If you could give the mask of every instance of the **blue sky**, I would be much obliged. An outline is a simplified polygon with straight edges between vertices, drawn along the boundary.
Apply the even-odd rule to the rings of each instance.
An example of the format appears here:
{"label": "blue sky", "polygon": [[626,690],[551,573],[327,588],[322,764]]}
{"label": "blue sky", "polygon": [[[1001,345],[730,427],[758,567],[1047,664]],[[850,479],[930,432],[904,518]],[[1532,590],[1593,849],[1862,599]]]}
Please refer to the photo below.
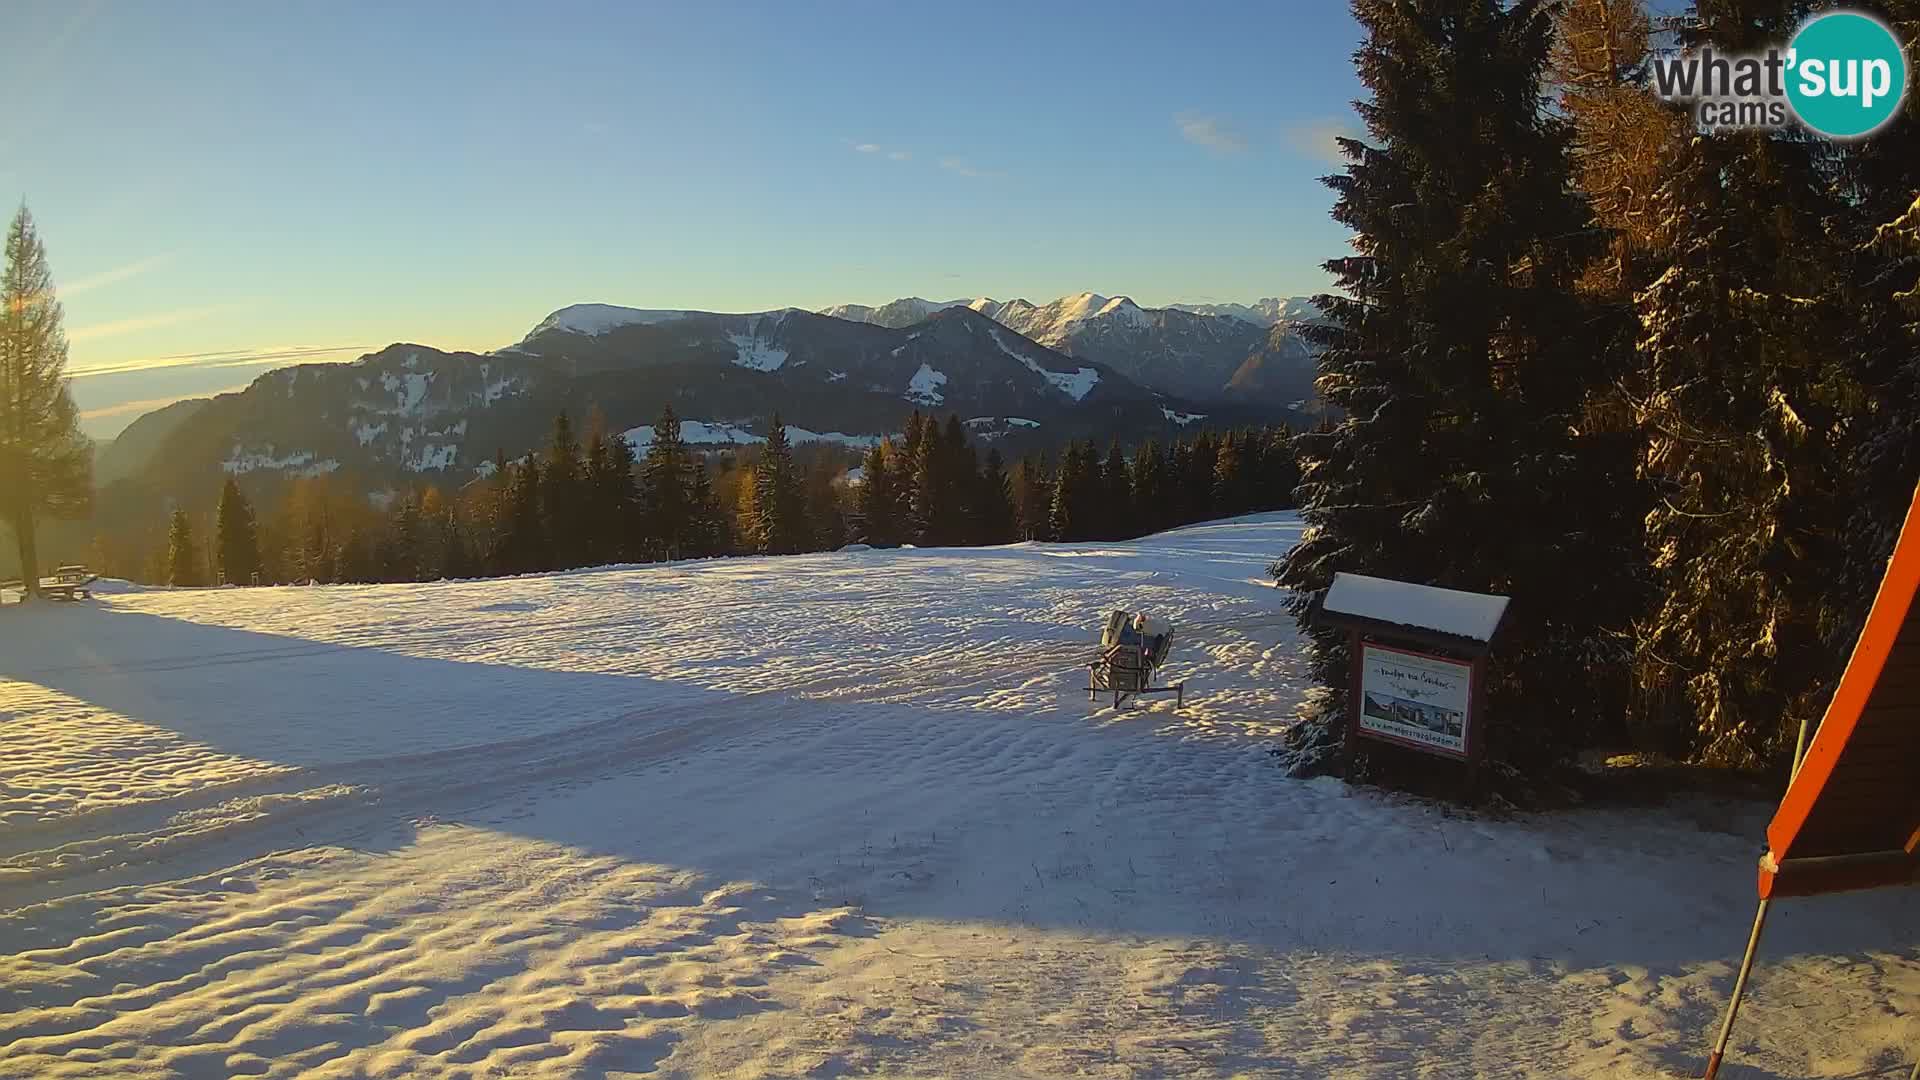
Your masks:
{"label": "blue sky", "polygon": [[27,200],[41,226],[66,306],[76,396],[104,434],[156,401],[243,384],[264,369],[304,358],[348,358],[397,340],[481,350],[515,341],[550,310],[580,301],[728,310],[987,295],[1041,300],[1089,289],[1153,304],[1299,294],[1324,288],[1320,262],[1345,251],[1345,232],[1328,218],[1331,132],[1352,129],[1354,23],[1340,0],[1206,5],[771,3],[608,4],[164,5],[13,0],[6,21],[9,60],[0,74],[0,195]]}

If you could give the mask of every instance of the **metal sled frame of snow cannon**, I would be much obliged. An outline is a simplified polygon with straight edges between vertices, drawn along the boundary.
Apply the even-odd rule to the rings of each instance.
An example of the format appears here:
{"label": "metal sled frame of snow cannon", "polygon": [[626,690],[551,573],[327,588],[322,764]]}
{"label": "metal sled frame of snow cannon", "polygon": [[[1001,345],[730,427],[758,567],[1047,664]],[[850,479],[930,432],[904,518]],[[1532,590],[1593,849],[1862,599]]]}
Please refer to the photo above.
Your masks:
{"label": "metal sled frame of snow cannon", "polygon": [[1108,692],[1116,709],[1128,696],[1172,693],[1176,694],[1176,709],[1184,704],[1184,680],[1169,686],[1153,686],[1154,679],[1170,648],[1173,634],[1171,625],[1156,633],[1142,633],[1134,627],[1135,615],[1124,611],[1114,611],[1108,616],[1098,656],[1088,665],[1090,674],[1089,699],[1097,701],[1102,692]]}

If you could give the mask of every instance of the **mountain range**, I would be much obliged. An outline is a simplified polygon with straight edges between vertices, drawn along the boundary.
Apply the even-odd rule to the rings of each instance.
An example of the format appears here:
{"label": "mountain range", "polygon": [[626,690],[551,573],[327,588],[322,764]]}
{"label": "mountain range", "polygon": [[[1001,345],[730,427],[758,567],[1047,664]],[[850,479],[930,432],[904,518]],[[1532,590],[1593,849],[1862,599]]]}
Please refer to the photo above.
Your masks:
{"label": "mountain range", "polygon": [[1252,304],[1177,304],[1162,308],[1143,308],[1127,297],[1085,292],[1038,305],[1024,299],[1001,301],[986,297],[939,302],[911,296],[875,307],[848,303],[822,309],[824,315],[892,327],[909,326],[950,307],[963,307],[985,315],[1039,343],[1074,358],[1101,363],[1142,385],[1205,405],[1231,404],[1269,408],[1302,405],[1311,398],[1315,356],[1297,329],[1319,315],[1306,298],[1264,298]]}
{"label": "mountain range", "polygon": [[456,487],[490,471],[497,450],[515,456],[545,443],[555,415],[565,409],[582,425],[590,409],[643,443],[653,419],[669,403],[684,420],[690,441],[712,444],[758,442],[777,411],[797,442],[835,442],[858,448],[902,429],[909,412],[958,413],[981,441],[998,441],[1007,453],[1075,438],[1166,436],[1200,422],[1221,425],[1275,421],[1311,393],[1312,357],[1283,316],[1262,327],[1263,300],[1248,317],[1140,307],[1089,293],[1044,304],[980,300],[946,306],[912,298],[870,309],[849,305],[818,313],[795,309],[738,314],[578,304],[551,313],[516,344],[484,354],[397,343],[349,364],[309,364],[269,371],[241,392],[182,402],[141,417],[100,453],[102,483],[122,479],[158,497],[216,490],[222,474],[275,478],[335,474],[370,492],[423,480]]}

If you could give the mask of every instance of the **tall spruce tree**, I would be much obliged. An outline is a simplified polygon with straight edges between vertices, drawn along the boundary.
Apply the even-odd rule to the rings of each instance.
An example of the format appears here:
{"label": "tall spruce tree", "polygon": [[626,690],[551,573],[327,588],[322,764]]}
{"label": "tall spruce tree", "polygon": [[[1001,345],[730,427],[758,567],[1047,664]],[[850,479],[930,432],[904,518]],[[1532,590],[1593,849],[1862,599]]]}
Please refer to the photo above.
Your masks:
{"label": "tall spruce tree", "polygon": [[1098,507],[1100,492],[1099,459],[1091,440],[1072,442],[1063,451],[1053,487],[1049,518],[1049,532],[1053,540],[1078,541],[1092,539],[1100,524]]}
{"label": "tall spruce tree", "polygon": [[[1845,656],[1869,608],[1920,474],[1920,97],[1909,88],[1898,116],[1871,138],[1836,145],[1832,164],[1845,194],[1834,237],[1844,249],[1840,287],[1821,292],[1821,299],[1841,312],[1841,335],[1831,348],[1854,364],[1860,397],[1853,402],[1842,440],[1850,510],[1842,532],[1849,540],[1845,564],[1836,578],[1827,636],[1836,655]],[[1920,41],[1920,0],[1884,0],[1860,5],[1884,18],[1902,41]]]}
{"label": "tall spruce tree", "polygon": [[1125,454],[1119,441],[1116,437],[1110,443],[1104,464],[1101,468],[1098,513],[1103,539],[1120,539],[1143,535],[1147,530],[1141,528],[1134,512],[1132,482]]}
{"label": "tall spruce tree", "polygon": [[584,543],[585,558],[589,565],[599,565],[620,560],[621,555],[622,525],[620,510],[610,495],[612,463],[612,450],[602,413],[596,408],[590,413],[587,436],[582,445],[582,471],[586,525]]}
{"label": "tall spruce tree", "polygon": [[942,507],[944,544],[965,545],[978,543],[975,515],[977,510],[976,501],[979,495],[979,459],[957,414],[950,413],[942,431],[943,481]]}
{"label": "tall spruce tree", "polygon": [[216,514],[216,549],[219,569],[222,579],[229,584],[245,585],[253,583],[254,575],[261,571],[254,512],[251,505],[240,490],[236,479],[230,474],[224,483]]}
{"label": "tall spruce tree", "polygon": [[551,504],[543,495],[544,478],[537,455],[529,454],[524,460],[510,467],[505,502],[505,541],[501,572],[512,574],[533,572],[554,568],[547,532],[547,515],[545,511]]}
{"label": "tall spruce tree", "polygon": [[1210,486],[1215,512],[1222,516],[1233,516],[1246,512],[1248,505],[1248,472],[1242,452],[1242,441],[1232,433],[1228,433],[1221,442],[1215,456],[1215,464]]}
{"label": "tall spruce tree", "polygon": [[190,518],[183,509],[175,509],[171,516],[168,540],[166,583],[178,587],[194,587],[206,585],[206,581],[198,548],[194,540]]}
{"label": "tall spruce tree", "polygon": [[1163,445],[1156,439],[1151,439],[1136,447],[1129,469],[1133,496],[1133,513],[1143,533],[1158,532],[1172,524],[1169,508],[1171,494]]}
{"label": "tall spruce tree", "polygon": [[[1876,305],[1851,289],[1844,239],[1863,193],[1836,182],[1834,167],[1852,155],[1798,130],[1701,132],[1667,161],[1654,206],[1667,226],[1659,276],[1636,295],[1642,327],[1637,412],[1645,440],[1641,464],[1656,496],[1645,525],[1659,602],[1638,628],[1635,703],[1648,728],[1660,715],[1691,712],[1692,724],[1674,747],[1709,761],[1748,765],[1788,760],[1801,723],[1816,721],[1845,654],[1832,646],[1836,568],[1857,540],[1843,528],[1855,506],[1845,445],[1858,425],[1852,404],[1864,398],[1859,379],[1872,365],[1868,342],[1853,334]],[[1732,54],[1790,38],[1804,14],[1803,5],[1765,0],[1701,0],[1683,31],[1684,43]]]}
{"label": "tall spruce tree", "polygon": [[1011,479],[1019,539],[1051,540],[1050,510],[1052,502],[1052,480],[1045,461],[1039,454],[1027,454],[1015,466]]}
{"label": "tall spruce tree", "polygon": [[779,416],[775,413],[753,477],[754,509],[754,538],[758,551],[769,554],[790,554],[807,550],[813,541],[806,514],[806,499],[802,477],[796,468],[786,430]]}
{"label": "tall spruce tree", "polygon": [[66,384],[67,342],[45,250],[28,210],[22,204],[8,229],[0,278],[0,517],[12,530],[17,545],[25,596],[37,596],[39,586],[38,529],[41,518],[79,518],[91,512],[93,448],[78,428],[78,413]]}
{"label": "tall spruce tree", "polygon": [[[636,456],[632,445],[623,434],[613,434],[608,439],[605,475],[599,481],[597,500],[603,505],[606,527],[613,530],[607,544],[612,557],[624,560],[638,559],[645,555],[645,517]],[[697,474],[701,469],[696,461],[692,468]]]}
{"label": "tall spruce tree", "polygon": [[989,545],[1012,543],[1019,538],[1013,490],[1002,456],[997,448],[990,448],[976,482],[977,494],[972,501],[976,543]]}
{"label": "tall spruce tree", "polygon": [[897,512],[898,503],[890,461],[892,447],[885,439],[869,448],[863,459],[861,481],[857,499],[857,509],[862,518],[865,542],[876,547],[890,547],[899,543]]}
{"label": "tall spruce tree", "polygon": [[729,545],[728,526],[717,489],[709,473],[706,463],[696,458],[690,464],[689,504],[691,515],[691,524],[687,555],[694,557],[707,557],[726,553]]}
{"label": "tall spruce tree", "polygon": [[590,525],[581,449],[567,414],[563,409],[556,417],[544,465],[539,472],[545,531],[552,566],[563,569],[576,567],[585,563]]}
{"label": "tall spruce tree", "polygon": [[692,515],[688,487],[689,454],[682,436],[680,421],[669,404],[654,424],[652,441],[649,445],[642,466],[643,517],[650,543],[661,558],[672,559],[685,554]]}
{"label": "tall spruce tree", "polygon": [[[1490,726],[1485,735],[1496,758],[1533,761],[1578,746],[1598,721],[1590,660],[1623,632],[1631,613],[1615,584],[1617,510],[1591,502],[1588,489],[1605,468],[1578,434],[1581,411],[1603,373],[1582,332],[1594,316],[1572,285],[1601,251],[1589,209],[1571,188],[1567,125],[1543,107],[1542,81],[1553,30],[1547,6],[1533,0],[1357,0],[1353,7],[1366,35],[1355,62],[1370,96],[1358,105],[1369,138],[1341,140],[1346,170],[1326,180],[1338,197],[1333,217],[1353,230],[1356,254],[1327,263],[1346,295],[1315,298],[1332,323],[1306,331],[1322,347],[1317,386],[1343,416],[1329,434],[1310,438],[1303,492],[1307,535],[1274,569],[1311,640],[1313,670],[1330,690],[1327,713],[1297,736],[1322,764],[1336,756],[1349,676],[1345,637],[1308,624],[1313,600],[1339,570],[1513,597],[1510,639],[1489,670],[1489,715],[1526,716],[1537,722]],[[1367,768],[1393,778],[1395,754],[1362,752]]]}
{"label": "tall spruce tree", "polygon": [[379,574],[384,581],[408,582],[421,580],[423,565],[427,562],[425,554],[426,536],[420,502],[409,492],[395,500],[390,509],[389,519],[383,538],[384,543]]}

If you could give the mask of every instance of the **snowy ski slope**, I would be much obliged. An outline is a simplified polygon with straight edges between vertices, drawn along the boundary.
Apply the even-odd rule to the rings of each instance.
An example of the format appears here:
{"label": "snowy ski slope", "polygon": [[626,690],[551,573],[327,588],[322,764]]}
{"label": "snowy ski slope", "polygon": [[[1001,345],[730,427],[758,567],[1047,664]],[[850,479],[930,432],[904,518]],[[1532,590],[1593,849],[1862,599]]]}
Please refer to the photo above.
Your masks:
{"label": "snowy ski slope", "polygon": [[[1297,636],[1262,568],[1297,538],[1298,521],[1282,513],[1195,526],[1132,543],[832,553],[406,586],[128,592],[86,604],[0,611],[0,1077],[1134,1076],[1678,1076],[1697,1066],[1744,938],[1764,807],[1691,798],[1660,810],[1599,810],[1507,822],[1464,816],[1330,781],[1289,781],[1265,752],[1305,693]],[[1910,891],[1791,902],[1777,910],[1729,1077],[1900,1076],[1920,1041],[1920,914]],[[1185,709],[1156,698],[1118,712],[1085,702],[1083,663],[1105,608],[1147,608],[1179,626],[1169,676],[1190,680]]]}

